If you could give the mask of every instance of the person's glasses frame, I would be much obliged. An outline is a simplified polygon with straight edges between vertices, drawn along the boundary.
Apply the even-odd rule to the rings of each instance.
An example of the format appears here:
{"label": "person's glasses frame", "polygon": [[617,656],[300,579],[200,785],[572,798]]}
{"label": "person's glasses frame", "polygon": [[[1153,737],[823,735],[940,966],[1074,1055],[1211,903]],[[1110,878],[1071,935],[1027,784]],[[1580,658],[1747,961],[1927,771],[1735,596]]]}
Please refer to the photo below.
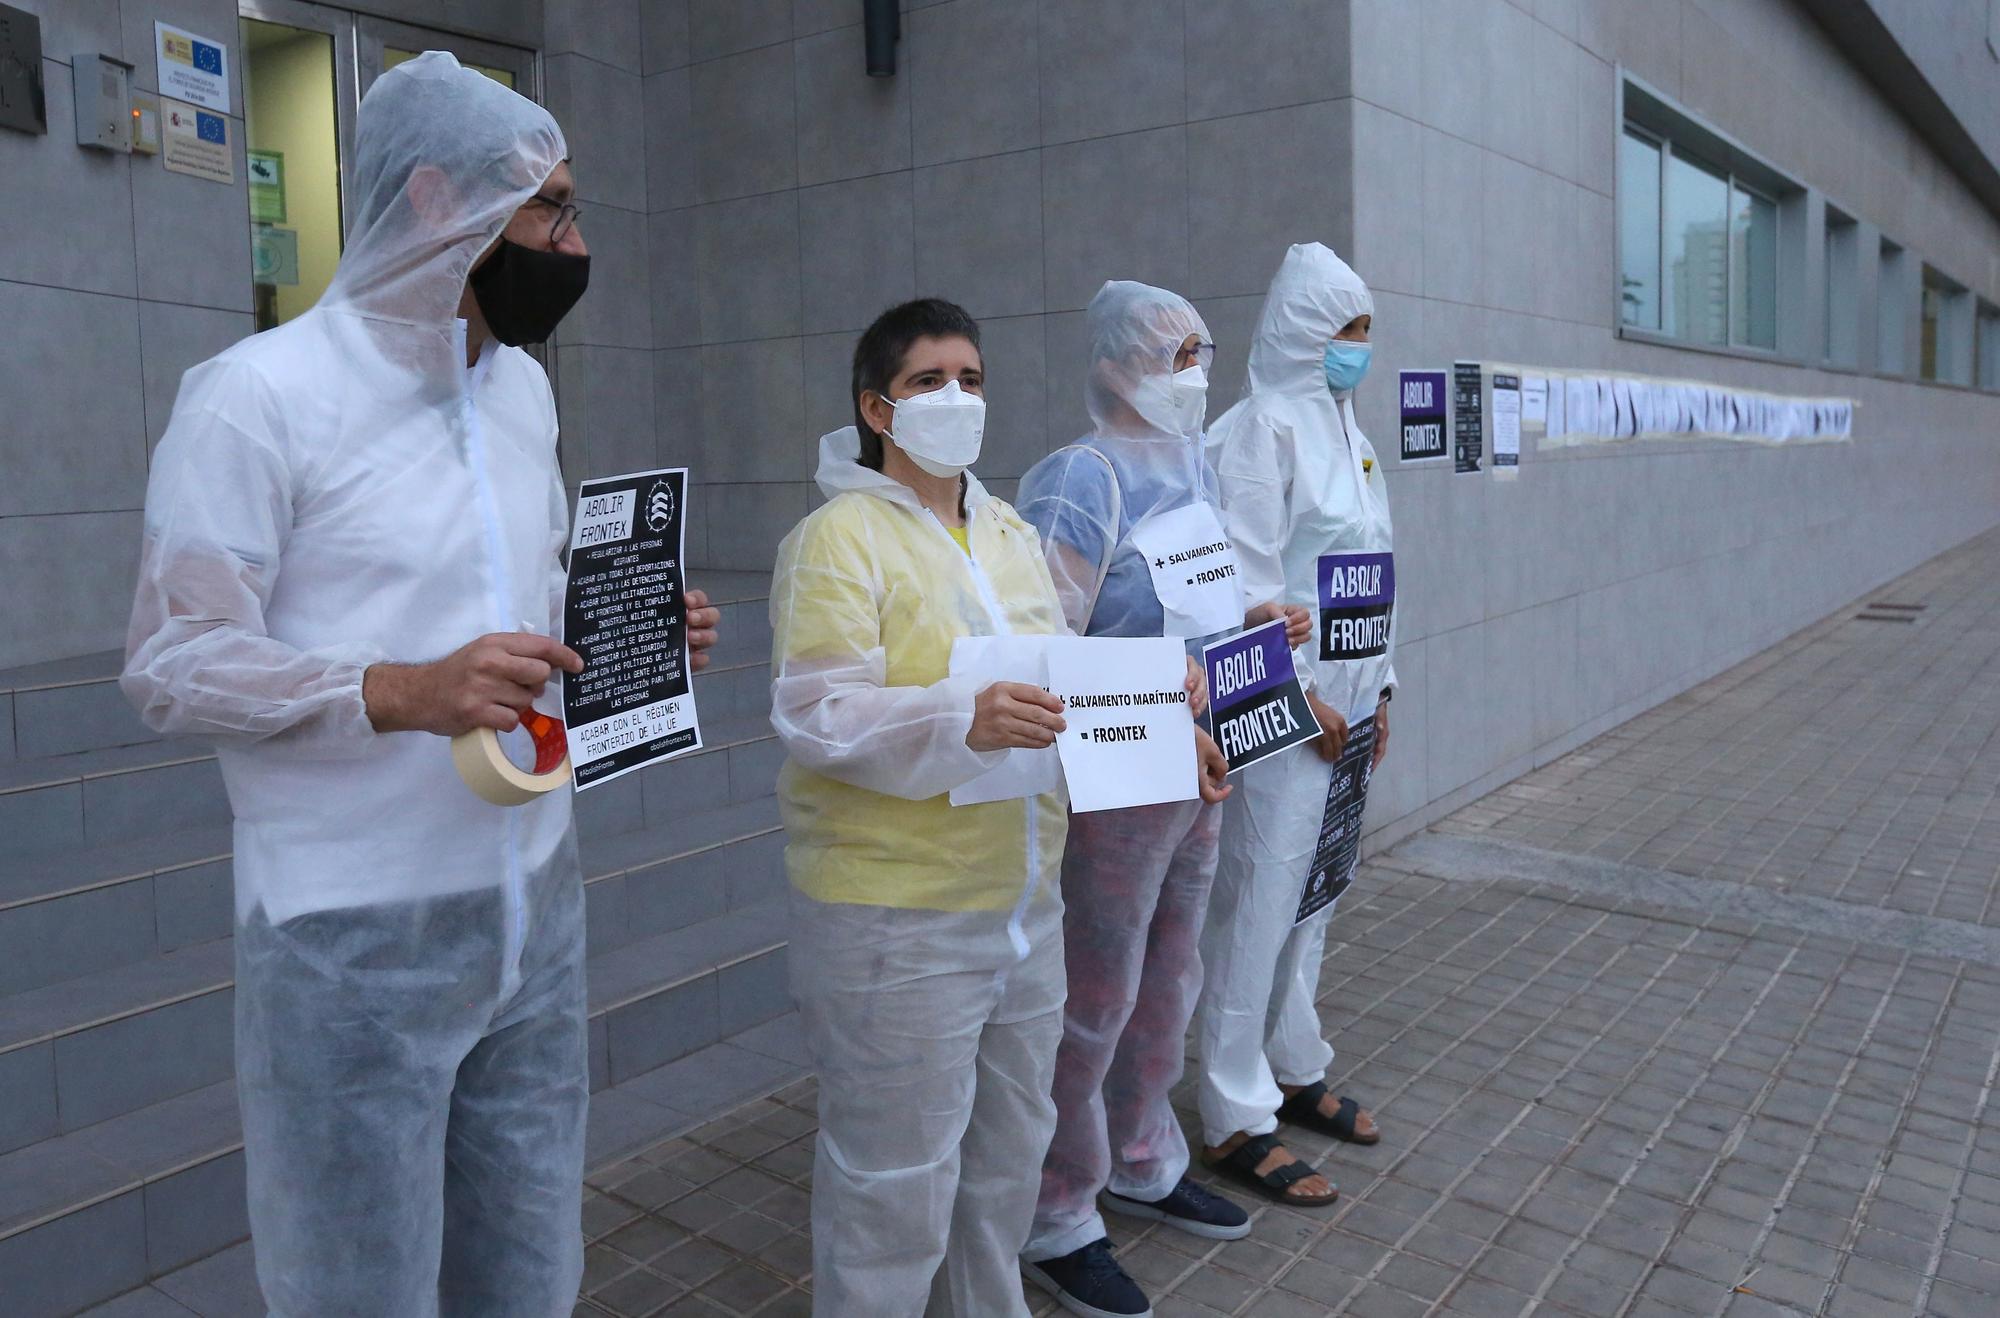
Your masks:
{"label": "person's glasses frame", "polygon": [[[1190,349],[1176,349],[1169,354],[1170,370],[1188,369],[1199,365],[1205,372],[1212,369],[1216,353],[1216,346],[1212,341],[1202,340]],[[1190,358],[1187,368],[1179,367],[1179,361],[1184,355]]]}
{"label": "person's glasses frame", "polygon": [[580,217],[580,207],[571,202],[565,202],[536,193],[530,200],[554,210],[556,214],[550,228],[549,243],[551,247],[558,246]]}

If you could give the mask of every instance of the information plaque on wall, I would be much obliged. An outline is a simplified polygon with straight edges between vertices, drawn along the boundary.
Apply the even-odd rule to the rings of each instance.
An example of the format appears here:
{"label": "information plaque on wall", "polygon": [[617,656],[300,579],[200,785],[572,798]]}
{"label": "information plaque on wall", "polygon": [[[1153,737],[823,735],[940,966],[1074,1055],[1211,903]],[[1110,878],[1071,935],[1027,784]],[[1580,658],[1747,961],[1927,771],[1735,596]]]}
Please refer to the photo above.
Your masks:
{"label": "information plaque on wall", "polygon": [[1480,471],[1483,452],[1482,373],[1479,362],[1457,361],[1453,368],[1453,429],[1455,445],[1455,471],[1459,473],[1476,473]]}

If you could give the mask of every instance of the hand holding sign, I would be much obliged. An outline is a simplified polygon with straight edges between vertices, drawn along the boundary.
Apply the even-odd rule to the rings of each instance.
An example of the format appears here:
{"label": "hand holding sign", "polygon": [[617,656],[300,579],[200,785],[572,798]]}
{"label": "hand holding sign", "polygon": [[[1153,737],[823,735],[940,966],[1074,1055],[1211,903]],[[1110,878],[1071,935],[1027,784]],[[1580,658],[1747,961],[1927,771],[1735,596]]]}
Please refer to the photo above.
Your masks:
{"label": "hand holding sign", "polygon": [[1322,732],[1318,751],[1322,759],[1331,762],[1337,761],[1344,751],[1350,732],[1349,725],[1344,715],[1322,701],[1315,695],[1307,692],[1307,698],[1316,721]]}
{"label": "hand holding sign", "polygon": [[985,687],[975,699],[973,723],[964,740],[970,749],[982,752],[1013,749],[1039,749],[1053,745],[1057,735],[1066,729],[1061,699],[1029,683],[1001,681]]}
{"label": "hand holding sign", "polygon": [[1213,734],[1232,772],[1318,735],[1287,639],[1287,621],[1280,619],[1204,647],[1203,656],[1213,703]]}
{"label": "hand holding sign", "polygon": [[1080,812],[1194,799],[1199,795],[1193,719],[1189,711],[1185,650],[1176,638],[1057,638],[1048,645],[1050,688],[1062,698],[1066,729],[1057,740],[1074,810]]}

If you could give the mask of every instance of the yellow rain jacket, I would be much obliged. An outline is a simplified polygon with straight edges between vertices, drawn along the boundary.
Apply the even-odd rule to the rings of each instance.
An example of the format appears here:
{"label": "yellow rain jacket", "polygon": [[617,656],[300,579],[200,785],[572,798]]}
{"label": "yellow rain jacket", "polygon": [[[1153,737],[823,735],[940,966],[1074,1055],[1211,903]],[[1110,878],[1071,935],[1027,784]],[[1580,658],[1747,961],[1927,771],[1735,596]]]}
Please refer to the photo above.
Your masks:
{"label": "yellow rain jacket", "polygon": [[1023,911],[1040,892],[1054,895],[1067,826],[1067,802],[1060,794],[953,808],[946,795],[999,763],[1005,752],[974,752],[965,743],[980,682],[947,676],[953,641],[967,635],[1068,633],[1036,532],[967,473],[968,553],[907,487],[858,463],[859,434],[849,427],[823,437],[818,482],[829,501],[791,530],[779,549],[770,609],[774,633],[771,720],[789,755],[778,780],[790,880],[816,901],[944,911]]}

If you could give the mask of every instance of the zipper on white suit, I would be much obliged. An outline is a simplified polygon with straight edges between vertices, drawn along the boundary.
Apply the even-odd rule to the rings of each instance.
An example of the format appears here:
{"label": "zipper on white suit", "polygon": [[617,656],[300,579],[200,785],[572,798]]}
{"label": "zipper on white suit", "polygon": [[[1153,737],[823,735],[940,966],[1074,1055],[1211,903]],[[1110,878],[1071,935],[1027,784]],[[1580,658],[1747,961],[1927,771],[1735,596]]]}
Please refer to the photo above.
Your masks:
{"label": "zipper on white suit", "polygon": [[[465,375],[461,404],[467,435],[467,458],[475,484],[491,570],[489,576],[492,592],[492,631],[509,631],[513,594],[505,544],[488,467],[485,440],[474,397],[487,373],[498,346],[489,338],[474,366]],[[521,872],[518,811],[510,808],[503,811],[505,830],[503,900],[504,941],[501,968],[500,995],[503,1001],[518,987],[525,928],[524,880]],[[458,360],[462,360],[465,347],[465,326],[461,320],[455,329]]]}
{"label": "zipper on white suit", "polygon": [[[1007,931],[1018,962],[1025,960],[1031,950],[1024,931],[1025,913],[1032,898],[1039,869],[1039,797],[1024,798],[1025,831],[1025,871],[1021,894],[1009,915]],[[963,552],[935,514],[926,508],[926,515],[951,547],[952,552],[966,563],[978,596],[997,635],[1012,635],[1012,630],[985,573],[972,552],[972,517],[967,518],[967,543]]]}

